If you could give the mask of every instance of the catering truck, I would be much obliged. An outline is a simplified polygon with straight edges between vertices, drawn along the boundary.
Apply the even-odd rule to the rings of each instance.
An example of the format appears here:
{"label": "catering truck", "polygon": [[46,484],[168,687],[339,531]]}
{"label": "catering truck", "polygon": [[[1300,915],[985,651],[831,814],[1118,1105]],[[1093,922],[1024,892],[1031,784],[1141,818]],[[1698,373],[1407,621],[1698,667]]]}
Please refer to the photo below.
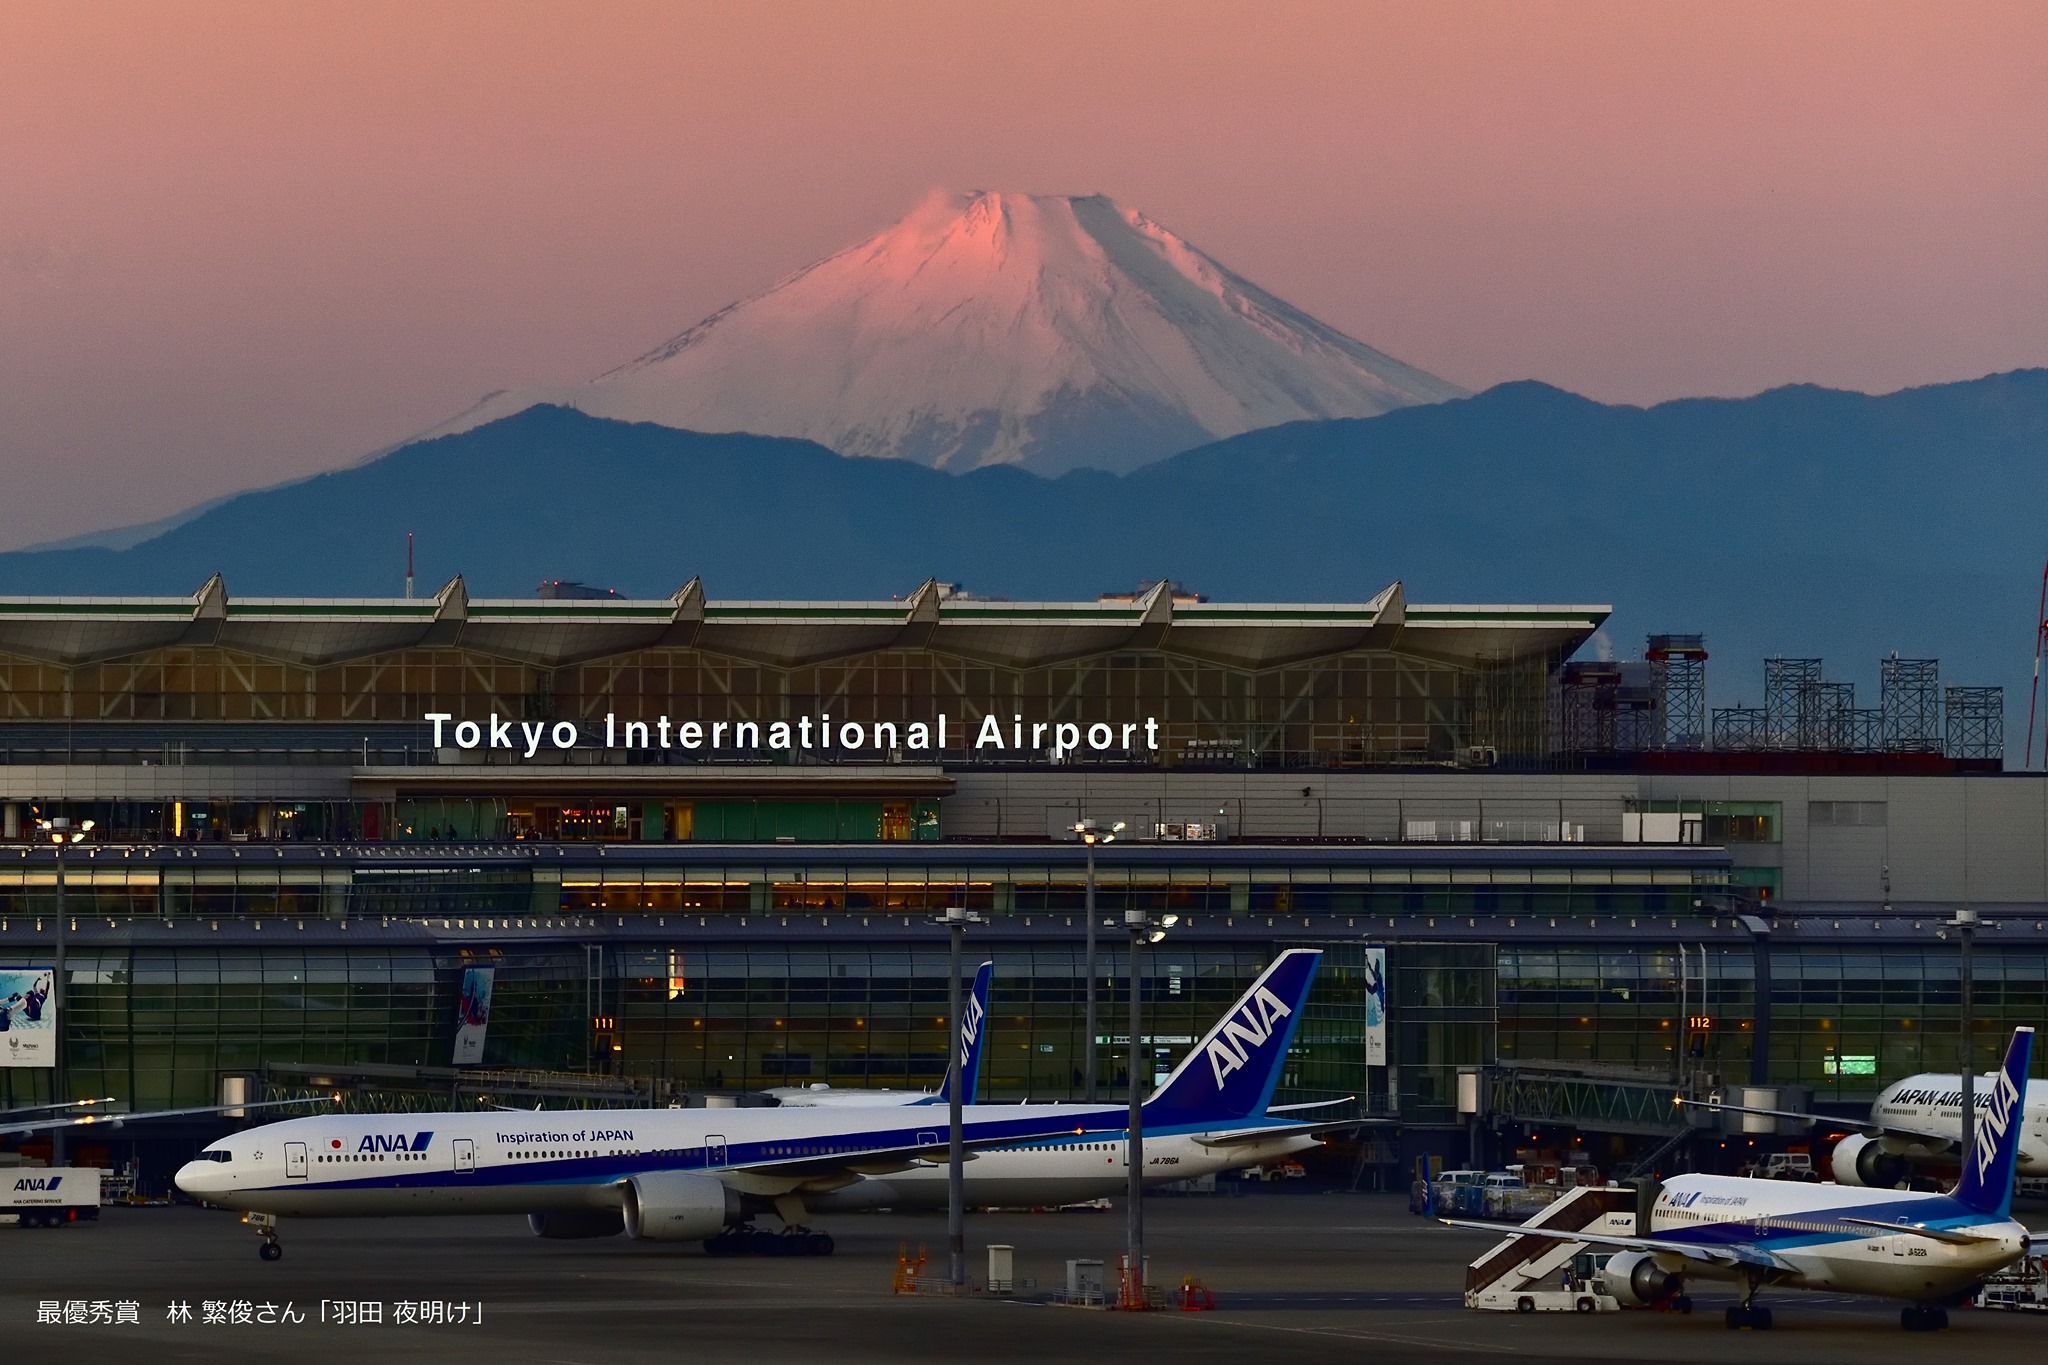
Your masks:
{"label": "catering truck", "polygon": [[76,1222],[97,1219],[100,1208],[102,1172],[96,1168],[0,1167],[0,1220],[15,1220],[21,1228],[52,1228]]}

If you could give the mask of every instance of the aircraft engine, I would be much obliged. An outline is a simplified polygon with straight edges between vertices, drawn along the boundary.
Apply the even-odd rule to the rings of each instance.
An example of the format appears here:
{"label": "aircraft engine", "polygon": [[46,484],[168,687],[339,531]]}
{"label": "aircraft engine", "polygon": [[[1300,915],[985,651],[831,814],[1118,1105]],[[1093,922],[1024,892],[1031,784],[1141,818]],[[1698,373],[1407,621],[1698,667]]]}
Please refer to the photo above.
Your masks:
{"label": "aircraft engine", "polygon": [[528,1224],[534,1235],[548,1239],[583,1239],[618,1235],[624,1228],[621,1212],[614,1210],[577,1210],[528,1214]]}
{"label": "aircraft engine", "polygon": [[1907,1163],[1902,1156],[1886,1151],[1879,1140],[1862,1135],[1851,1135],[1837,1143],[1830,1157],[1830,1165],[1835,1178],[1840,1184],[1873,1188],[1892,1188],[1907,1177]]}
{"label": "aircraft engine", "polygon": [[623,1219],[626,1234],[635,1240],[694,1241],[712,1237],[741,1216],[740,1196],[712,1177],[674,1172],[653,1172],[631,1176],[623,1185]]}
{"label": "aircraft engine", "polygon": [[1650,1306],[1664,1301],[1680,1292],[1683,1286],[1682,1275],[1660,1269],[1649,1254],[1641,1251],[1624,1251],[1614,1255],[1607,1261],[1601,1276],[1606,1292],[1625,1306]]}

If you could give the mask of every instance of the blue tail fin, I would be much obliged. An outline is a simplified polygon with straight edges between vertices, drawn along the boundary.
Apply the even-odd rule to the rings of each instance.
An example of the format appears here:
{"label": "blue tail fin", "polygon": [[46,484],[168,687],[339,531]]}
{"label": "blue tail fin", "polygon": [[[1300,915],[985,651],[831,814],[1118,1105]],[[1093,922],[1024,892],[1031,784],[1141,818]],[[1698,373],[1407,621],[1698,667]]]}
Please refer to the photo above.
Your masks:
{"label": "blue tail fin", "polygon": [[1298,1026],[1321,955],[1320,950],[1296,949],[1283,952],[1145,1103],[1144,1122],[1149,1126],[1222,1124],[1263,1114],[1278,1083],[1292,1038]]}
{"label": "blue tail fin", "polygon": [[914,1103],[922,1105],[941,1105],[949,1103],[953,1066],[961,1067],[963,1104],[977,1103],[993,967],[993,961],[981,963],[976,975],[970,997],[963,1004],[961,1033],[945,1074],[936,1092]]}
{"label": "blue tail fin", "polygon": [[977,1103],[993,966],[993,962],[983,962],[977,972],[970,997],[963,1009],[960,1037],[953,1061],[961,1067],[963,1104]]}
{"label": "blue tail fin", "polygon": [[2024,1123],[2024,1099],[2027,1089],[2034,1030],[2030,1027],[2016,1028],[2003,1064],[1977,1116],[1972,1151],[1951,1196],[1972,1209],[1994,1217],[2009,1217],[2020,1141]]}

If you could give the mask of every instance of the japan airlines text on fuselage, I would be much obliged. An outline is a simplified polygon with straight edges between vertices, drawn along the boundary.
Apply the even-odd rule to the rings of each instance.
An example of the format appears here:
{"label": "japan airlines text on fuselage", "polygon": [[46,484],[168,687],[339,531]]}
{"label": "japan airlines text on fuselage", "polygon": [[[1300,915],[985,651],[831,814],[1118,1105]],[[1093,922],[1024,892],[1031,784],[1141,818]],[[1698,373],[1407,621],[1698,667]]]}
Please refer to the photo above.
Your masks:
{"label": "japan airlines text on fuselage", "polygon": [[[1943,1135],[1950,1146],[1960,1141],[1961,1089],[1960,1076],[1931,1074],[1912,1076],[1887,1088],[1871,1106],[1872,1126],[1904,1135]],[[2048,1175],[2048,1082],[2030,1082],[2022,1102],[2022,1136],[2016,1171],[2023,1176]],[[1974,1098],[1980,1121],[1996,1094],[1998,1078],[1995,1073],[1974,1078]]]}

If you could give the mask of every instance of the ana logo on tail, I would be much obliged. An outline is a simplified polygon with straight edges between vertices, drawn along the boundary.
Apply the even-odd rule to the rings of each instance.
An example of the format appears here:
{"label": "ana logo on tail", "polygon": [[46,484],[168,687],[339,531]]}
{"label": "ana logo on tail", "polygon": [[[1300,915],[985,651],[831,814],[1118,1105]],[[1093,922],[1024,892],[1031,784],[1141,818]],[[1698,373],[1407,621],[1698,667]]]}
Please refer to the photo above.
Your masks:
{"label": "ana logo on tail", "polygon": [[970,996],[963,1013],[961,1035],[959,1042],[958,1063],[963,1069],[971,1062],[971,1051],[978,1037],[979,1029],[985,1017],[983,1004],[979,996]]}
{"label": "ana logo on tail", "polygon": [[1999,1148],[2020,1101],[2020,1093],[2008,1069],[2002,1071],[1998,1075],[1976,1138],[1974,1153],[1979,1183],[1984,1181],[1992,1163],[1997,1159]]}
{"label": "ana logo on tail", "polygon": [[1274,1022],[1292,1015],[1292,1011],[1268,989],[1261,986],[1242,1008],[1229,1017],[1205,1050],[1219,1090],[1230,1073],[1242,1068],[1247,1064],[1251,1051],[1266,1043],[1272,1035]]}

